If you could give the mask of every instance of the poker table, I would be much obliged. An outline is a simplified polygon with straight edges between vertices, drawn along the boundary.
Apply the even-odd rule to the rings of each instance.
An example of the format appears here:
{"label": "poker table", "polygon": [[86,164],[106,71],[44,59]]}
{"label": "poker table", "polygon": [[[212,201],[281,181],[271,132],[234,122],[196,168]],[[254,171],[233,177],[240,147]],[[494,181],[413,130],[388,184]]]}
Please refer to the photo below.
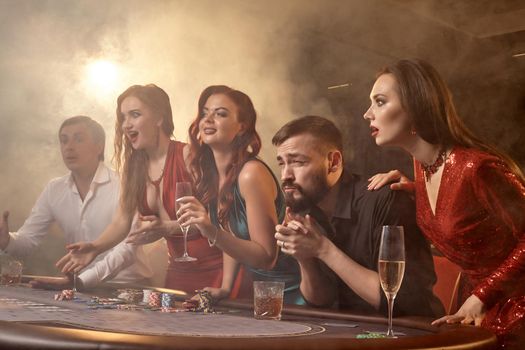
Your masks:
{"label": "poker table", "polygon": [[[282,321],[257,320],[253,319],[253,304],[248,301],[223,301],[215,307],[215,313],[189,312],[161,312],[155,309],[120,309],[100,307],[93,308],[86,300],[93,297],[95,291],[88,294],[78,292],[75,300],[59,301],[54,300],[55,291],[34,289],[21,285],[0,287],[0,349],[289,349],[491,349],[496,349],[496,338],[492,333],[478,327],[457,325],[440,327],[431,327],[429,319],[412,317],[394,319],[394,332],[402,333],[396,339],[378,338],[360,338],[386,329],[386,319],[379,317],[358,315],[298,306],[284,306]],[[116,291],[107,289],[103,292],[114,296]],[[183,300],[184,296],[172,290],[174,295]]]}

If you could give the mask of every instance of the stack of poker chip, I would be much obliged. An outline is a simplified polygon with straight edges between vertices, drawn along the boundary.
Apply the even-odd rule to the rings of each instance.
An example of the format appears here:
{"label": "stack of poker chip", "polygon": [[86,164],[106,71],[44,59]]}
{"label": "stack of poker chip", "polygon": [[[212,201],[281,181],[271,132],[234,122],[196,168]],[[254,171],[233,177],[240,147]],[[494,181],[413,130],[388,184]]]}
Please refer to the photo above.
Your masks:
{"label": "stack of poker chip", "polygon": [[162,297],[161,304],[162,308],[170,308],[174,307],[175,303],[175,300],[174,295],[173,295],[169,293],[162,293]]}
{"label": "stack of poker chip", "polygon": [[119,288],[118,293],[119,291],[118,298],[123,300],[131,304],[136,304],[140,303],[143,299],[143,292],[142,290],[134,289],[120,289]]}
{"label": "stack of poker chip", "polygon": [[145,304],[149,304],[149,300],[152,290],[148,289],[144,289],[143,292],[143,296],[142,303]]}
{"label": "stack of poker chip", "polygon": [[73,300],[75,295],[75,293],[73,290],[67,289],[66,290],[62,290],[62,292],[58,294],[55,294],[54,299],[55,300],[59,301],[68,300]]}
{"label": "stack of poker chip", "polygon": [[148,302],[148,305],[153,308],[160,308],[161,306],[161,295],[162,293],[154,291],[153,290],[150,294]]}

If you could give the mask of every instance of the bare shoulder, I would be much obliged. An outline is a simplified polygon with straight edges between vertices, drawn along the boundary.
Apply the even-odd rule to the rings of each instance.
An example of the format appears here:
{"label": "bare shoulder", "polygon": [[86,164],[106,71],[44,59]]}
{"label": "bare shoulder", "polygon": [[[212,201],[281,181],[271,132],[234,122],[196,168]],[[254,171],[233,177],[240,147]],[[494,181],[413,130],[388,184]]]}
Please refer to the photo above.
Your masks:
{"label": "bare shoulder", "polygon": [[273,184],[273,177],[270,171],[261,161],[255,160],[251,160],[246,162],[242,168],[239,174],[239,183],[254,184],[262,181],[271,180]]}
{"label": "bare shoulder", "polygon": [[258,193],[269,191],[275,197],[277,189],[274,179],[269,169],[261,161],[255,160],[251,160],[246,162],[240,172],[238,178],[240,191],[243,197],[248,194],[257,192]]}

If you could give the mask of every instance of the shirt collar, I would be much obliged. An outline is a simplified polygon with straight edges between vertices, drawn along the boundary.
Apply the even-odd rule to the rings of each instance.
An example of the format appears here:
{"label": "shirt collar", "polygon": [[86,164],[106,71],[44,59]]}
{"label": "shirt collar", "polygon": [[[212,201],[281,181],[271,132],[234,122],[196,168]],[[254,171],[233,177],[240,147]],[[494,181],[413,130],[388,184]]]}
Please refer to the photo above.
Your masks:
{"label": "shirt collar", "polygon": [[[110,174],[109,170],[101,160],[98,165],[97,169],[91,183],[91,187],[105,183],[111,181]],[[78,193],[78,190],[75,184],[72,174],[71,170],[67,179],[68,186],[70,187],[73,192]]]}
{"label": "shirt collar", "polygon": [[100,161],[97,170],[93,178],[92,183],[93,184],[101,184],[106,183],[110,181],[110,172],[109,170],[102,161]]}

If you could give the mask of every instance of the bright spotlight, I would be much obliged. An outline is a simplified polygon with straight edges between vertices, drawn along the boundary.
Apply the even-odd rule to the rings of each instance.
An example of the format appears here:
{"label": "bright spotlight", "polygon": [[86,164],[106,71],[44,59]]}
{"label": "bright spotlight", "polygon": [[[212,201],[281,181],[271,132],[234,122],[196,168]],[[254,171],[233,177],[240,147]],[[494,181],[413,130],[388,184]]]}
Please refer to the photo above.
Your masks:
{"label": "bright spotlight", "polygon": [[112,91],[116,88],[117,78],[118,74],[117,67],[114,63],[106,60],[98,60],[91,63],[87,65],[87,79],[91,88],[95,90],[98,93],[108,93]]}

